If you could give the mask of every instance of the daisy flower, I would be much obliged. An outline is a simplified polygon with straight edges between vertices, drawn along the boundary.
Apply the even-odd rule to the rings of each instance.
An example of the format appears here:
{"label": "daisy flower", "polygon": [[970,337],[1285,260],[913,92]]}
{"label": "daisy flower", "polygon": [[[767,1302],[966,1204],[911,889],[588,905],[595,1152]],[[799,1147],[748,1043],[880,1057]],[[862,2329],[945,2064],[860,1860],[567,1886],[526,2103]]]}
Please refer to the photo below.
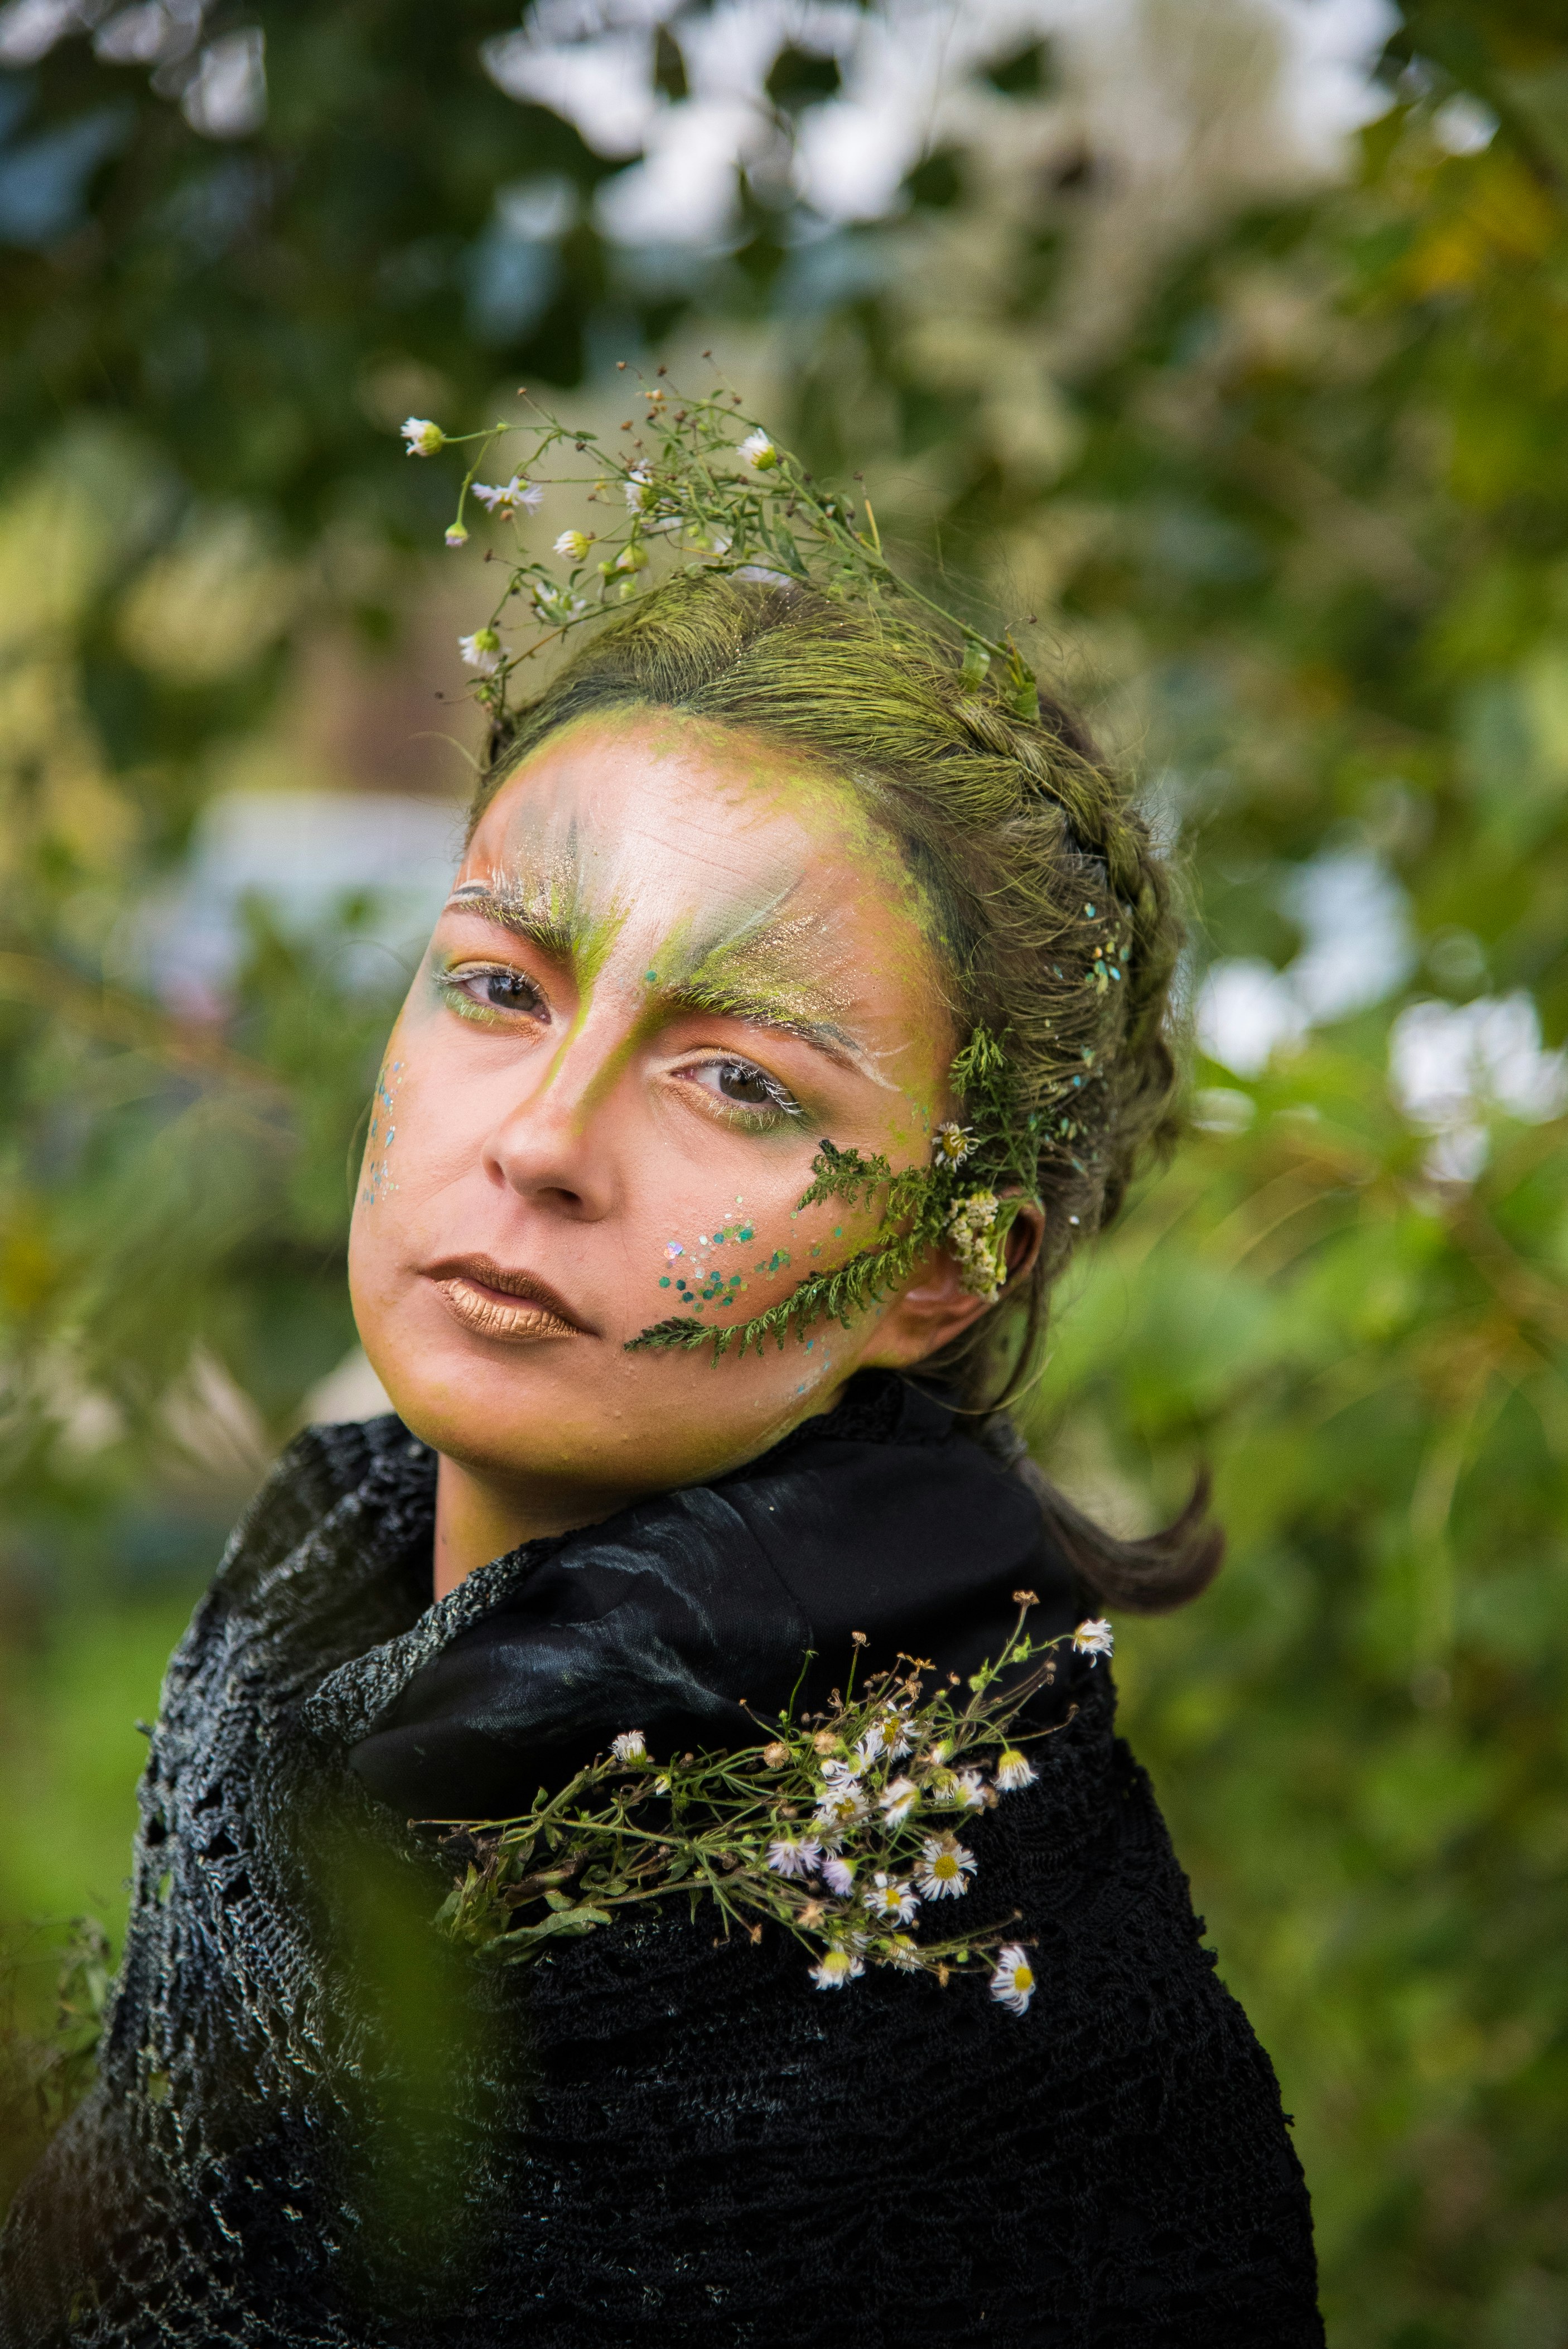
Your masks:
{"label": "daisy flower", "polygon": [[493,514],[499,514],[503,518],[515,518],[521,510],[533,511],[542,503],[544,492],[542,487],[514,475],[508,483],[501,485],[473,484],[473,494]]}
{"label": "daisy flower", "polygon": [[862,1768],[874,1764],[883,1754],[887,1742],[882,1723],[873,1723],[856,1742],[855,1751]]}
{"label": "daisy flower", "polygon": [[441,429],[430,419],[409,416],[398,429],[407,443],[407,453],[411,456],[430,457],[438,452],[446,444],[446,437]]}
{"label": "daisy flower", "polygon": [[1073,1632],[1073,1647],[1078,1652],[1088,1654],[1092,1659],[1103,1654],[1109,1658],[1113,1652],[1113,1634],[1111,1623],[1106,1619],[1092,1619],[1080,1623]]}
{"label": "daisy flower", "polygon": [[501,647],[500,636],[494,627],[486,626],[459,639],[459,651],[465,663],[484,676],[493,674],[500,666]]}
{"label": "daisy flower", "polygon": [[820,1962],[810,1970],[811,1979],[820,1990],[840,1989],[863,1973],[863,1961],[852,1948],[843,1945],[835,1945],[827,1951]]}
{"label": "daisy flower", "polygon": [[769,435],[763,429],[756,429],[739,443],[738,453],[754,470],[765,471],[776,468],[779,460],[777,449]]}
{"label": "daisy flower", "polygon": [[998,1756],[995,1784],[1004,1792],[1016,1791],[1037,1781],[1037,1774],[1024,1754],[1017,1749],[1006,1748]]}
{"label": "daisy flower", "polygon": [[959,1897],[968,1890],[967,1877],[975,1872],[976,1863],[972,1854],[949,1834],[926,1839],[923,1847],[922,1861],[915,1880],[920,1895],[927,1900],[944,1897]]}
{"label": "daisy flower", "polygon": [[849,1898],[853,1889],[854,1864],[833,1853],[823,1858],[820,1871],[824,1881],[834,1894],[841,1898]]}
{"label": "daisy flower", "polygon": [[814,1871],[821,1857],[821,1847],[815,1838],[787,1831],[779,1836],[769,1847],[767,1859],[769,1868],[784,1877],[804,1878]]}
{"label": "daisy flower", "polygon": [[916,1913],[918,1902],[908,1882],[898,1880],[879,1870],[874,1876],[872,1885],[862,1896],[866,1907],[880,1923],[902,1925],[909,1923]]}
{"label": "daisy flower", "polygon": [[618,1734],[612,1740],[610,1751],[614,1759],[623,1764],[644,1761],[648,1758],[644,1733],[639,1730],[631,1730]]}
{"label": "daisy flower", "polygon": [[447,527],[445,533],[445,544],[451,549],[458,549],[467,543],[469,536],[468,529],[459,522],[456,522]]}
{"label": "daisy flower", "polygon": [[582,617],[589,607],[582,598],[573,595],[564,588],[536,580],[532,583],[530,592],[536,612],[542,619],[555,624],[564,625]]}
{"label": "daisy flower", "polygon": [[841,1792],[834,1792],[820,1802],[811,1823],[826,1847],[836,1849],[848,1831],[865,1816],[868,1806],[864,1796],[857,1786],[852,1785]]}
{"label": "daisy flower", "polygon": [[918,1945],[910,1935],[901,1933],[892,1936],[887,1945],[890,1963],[896,1969],[903,1971],[922,1971],[922,1961]]}
{"label": "daisy flower", "polygon": [[624,478],[624,490],[626,505],[634,512],[642,512],[651,502],[648,493],[651,487],[652,477],[648,468],[640,466],[631,470]]}
{"label": "daisy flower", "polygon": [[911,1741],[906,1723],[902,1714],[895,1709],[882,1717],[878,1724],[882,1734],[884,1753],[891,1759],[897,1759],[908,1754],[911,1750]]}
{"label": "daisy flower", "polygon": [[569,529],[561,533],[553,543],[553,551],[558,556],[580,563],[587,554],[593,541],[589,534],[576,529]]}
{"label": "daisy flower", "polygon": [[991,1995],[1016,2014],[1022,2015],[1026,2010],[1036,1989],[1036,1975],[1023,1945],[1011,1942],[999,1949],[991,1983]]}
{"label": "daisy flower", "polygon": [[937,1128],[933,1138],[934,1157],[939,1165],[957,1168],[965,1164],[975,1149],[976,1138],[973,1131],[963,1126],[954,1121],[946,1121]]}
{"label": "daisy flower", "polygon": [[969,1769],[955,1774],[957,1793],[955,1798],[965,1807],[982,1808],[985,1806],[985,1791],[981,1775],[978,1770]]}
{"label": "daisy flower", "polygon": [[898,1826],[908,1816],[919,1799],[919,1790],[914,1782],[906,1776],[890,1781],[878,1800],[889,1826]]}

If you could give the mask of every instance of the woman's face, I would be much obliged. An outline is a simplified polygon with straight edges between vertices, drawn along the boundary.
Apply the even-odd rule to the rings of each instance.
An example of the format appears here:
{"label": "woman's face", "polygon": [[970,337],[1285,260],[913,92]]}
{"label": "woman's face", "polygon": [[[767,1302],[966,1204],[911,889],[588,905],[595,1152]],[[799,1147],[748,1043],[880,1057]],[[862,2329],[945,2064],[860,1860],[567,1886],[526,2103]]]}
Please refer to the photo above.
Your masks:
{"label": "woman's face", "polygon": [[797,1212],[821,1138],[903,1164],[927,1163],[955,1040],[914,889],[896,853],[840,781],[727,730],[650,711],[554,735],[502,788],[478,827],[387,1050],[354,1220],[349,1266],[355,1310],[368,1356],[407,1424],[438,1451],[489,1477],[593,1490],[600,1504],[705,1479],[755,1454],[830,1397],[857,1367],[915,1360],[952,1332],[895,1299],[849,1330],[822,1322],[760,1356],[624,1349],[650,1323],[694,1311],[712,1329],[747,1319],[865,1241],[874,1218],[834,1202]]}

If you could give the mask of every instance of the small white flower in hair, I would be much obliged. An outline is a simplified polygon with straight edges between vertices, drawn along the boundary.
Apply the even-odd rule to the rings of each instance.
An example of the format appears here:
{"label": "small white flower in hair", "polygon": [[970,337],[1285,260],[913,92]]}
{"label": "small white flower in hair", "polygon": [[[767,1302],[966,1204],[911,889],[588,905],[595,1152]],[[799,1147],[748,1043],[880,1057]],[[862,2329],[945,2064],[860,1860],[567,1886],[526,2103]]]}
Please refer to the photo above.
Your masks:
{"label": "small white flower in hair", "polygon": [[979,1190],[954,1203],[947,1220],[945,1236],[960,1268],[960,1285],[968,1292],[977,1296],[987,1305],[995,1302],[1007,1277],[1005,1253],[995,1230],[1000,1202],[990,1190]]}
{"label": "small white flower in hair", "polygon": [[398,429],[407,444],[407,455],[428,458],[437,454],[446,444],[446,437],[441,429],[431,419],[409,416]]}
{"label": "small white flower in hair", "polygon": [[1110,1657],[1113,1652],[1113,1632],[1111,1623],[1106,1619],[1092,1619],[1080,1623],[1072,1634],[1072,1643],[1076,1651],[1087,1654],[1093,1660],[1101,1655]]}
{"label": "small white flower in hair", "polygon": [[544,492],[542,487],[514,475],[505,485],[473,484],[473,494],[493,514],[514,519],[521,511],[534,511],[542,503]]}
{"label": "small white flower in hair", "polygon": [[535,611],[542,620],[552,625],[564,626],[583,617],[590,607],[583,598],[572,595],[563,587],[537,579],[531,584],[530,594]]}
{"label": "small white flower in hair", "polygon": [[947,1121],[937,1128],[933,1138],[934,1157],[939,1165],[954,1167],[963,1166],[975,1147],[975,1137],[972,1130],[965,1128],[954,1121]]}
{"label": "small white flower in hair", "polygon": [[840,1898],[848,1898],[853,1892],[854,1863],[834,1854],[824,1858],[821,1865],[822,1878],[831,1891]]}
{"label": "small white flower in hair", "polygon": [[739,443],[738,453],[754,470],[765,471],[776,468],[779,460],[776,446],[768,434],[760,429],[756,429]]}
{"label": "small white flower in hair", "polygon": [[569,529],[561,533],[553,543],[553,551],[558,556],[580,563],[587,554],[593,542],[589,534],[576,529]]}
{"label": "small white flower in hair", "polygon": [[459,639],[459,651],[466,664],[484,676],[493,674],[500,666],[501,648],[500,637],[495,628],[486,626]]}
{"label": "small white flower in hair", "polygon": [[1009,1748],[1003,1751],[998,1759],[995,1781],[997,1787],[1004,1792],[1016,1791],[1037,1781],[1037,1774],[1025,1754],[1017,1749]]}
{"label": "small white flower in hair", "polygon": [[644,1733],[639,1730],[631,1730],[620,1733],[612,1740],[610,1751],[615,1760],[623,1764],[644,1761],[648,1758]]}

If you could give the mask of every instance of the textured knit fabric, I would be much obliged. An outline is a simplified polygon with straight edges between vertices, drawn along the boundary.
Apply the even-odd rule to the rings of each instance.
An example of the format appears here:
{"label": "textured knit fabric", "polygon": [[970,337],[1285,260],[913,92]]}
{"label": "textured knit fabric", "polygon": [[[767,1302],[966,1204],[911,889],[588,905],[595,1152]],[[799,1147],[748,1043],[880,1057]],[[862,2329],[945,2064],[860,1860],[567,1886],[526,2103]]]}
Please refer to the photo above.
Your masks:
{"label": "textured knit fabric", "polygon": [[[1041,1985],[1022,2019],[968,1981],[936,1986],[885,1972],[824,1995],[786,1937],[717,1939],[713,1911],[673,1903],[570,1944],[534,1968],[492,1969],[449,1950],[429,1924],[449,1870],[381,1791],[523,1762],[549,1707],[518,1627],[573,1621],[624,1696],[629,1651],[599,1630],[618,1603],[606,1581],[570,1582],[593,1537],[530,1546],[428,1608],[433,1462],[391,1421],[313,1432],[294,1446],[248,1514],[171,1666],[144,1783],[131,1928],[96,2087],[22,2193],[0,2250],[0,2343],[9,2349],[190,2342],[317,2349],[685,2349],[990,2342],[1018,2349],[1257,2349],[1321,2344],[1306,2197],[1267,2058],[1214,1972],[1146,1779],[1115,1735],[1109,1668],[1080,1671],[1070,1719],[1037,1748],[1040,1780],[965,1830],[981,1865],[969,1898],[976,1926],[1020,1912]],[[765,1498],[822,1517],[835,1472],[881,1447],[880,1516],[944,1456],[953,1478],[974,1481],[979,1447],[879,1388],[809,1427],[725,1493],[766,1552]],[[869,1526],[840,1514],[841,1571],[768,1593],[778,1638],[880,1603]],[[1000,1471],[986,1464],[965,1554],[947,1562],[981,1618],[1016,1531]],[[676,1624],[649,1595],[672,1556],[651,1514],[611,1527],[627,1596]],[[750,1697],[705,1650],[681,1679],[675,1719]],[[559,1760],[587,1718],[571,1696],[539,1742]],[[512,1737],[505,1692],[521,1688],[526,1730]],[[912,1588],[931,1566],[910,1537]],[[740,1541],[740,1578],[766,1579]]]}

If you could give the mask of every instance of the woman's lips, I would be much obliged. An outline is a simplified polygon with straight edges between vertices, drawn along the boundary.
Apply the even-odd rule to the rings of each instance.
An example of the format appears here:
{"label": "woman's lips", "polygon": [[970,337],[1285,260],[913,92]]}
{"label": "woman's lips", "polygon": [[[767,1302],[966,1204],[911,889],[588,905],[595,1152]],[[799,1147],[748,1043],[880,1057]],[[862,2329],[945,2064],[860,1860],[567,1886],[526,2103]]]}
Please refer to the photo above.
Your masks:
{"label": "woman's lips", "polygon": [[548,1286],[528,1271],[505,1268],[488,1257],[477,1256],[446,1261],[427,1269],[452,1316],[476,1334],[505,1342],[521,1343],[591,1333]]}

